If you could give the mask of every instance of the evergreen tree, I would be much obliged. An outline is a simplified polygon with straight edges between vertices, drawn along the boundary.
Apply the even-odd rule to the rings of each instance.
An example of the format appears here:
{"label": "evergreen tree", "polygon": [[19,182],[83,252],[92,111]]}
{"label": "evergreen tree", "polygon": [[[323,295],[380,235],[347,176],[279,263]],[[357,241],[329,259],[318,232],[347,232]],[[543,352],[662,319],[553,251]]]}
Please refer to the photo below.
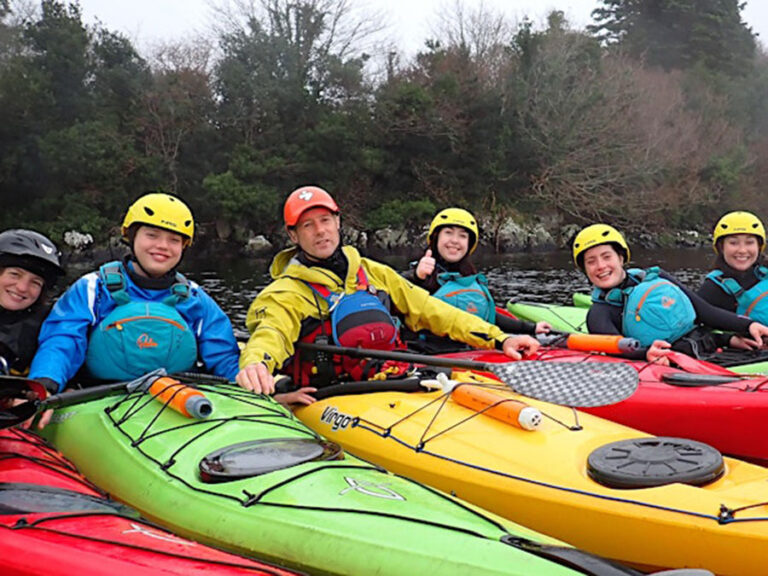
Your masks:
{"label": "evergreen tree", "polygon": [[755,38],[751,29],[742,21],[741,14],[745,4],[736,0],[601,0],[602,5],[591,13],[596,23],[588,29],[605,43],[619,46],[635,57],[642,58],[649,64],[667,69],[686,69],[701,65],[710,70],[732,76],[746,75],[750,72],[756,48]]}

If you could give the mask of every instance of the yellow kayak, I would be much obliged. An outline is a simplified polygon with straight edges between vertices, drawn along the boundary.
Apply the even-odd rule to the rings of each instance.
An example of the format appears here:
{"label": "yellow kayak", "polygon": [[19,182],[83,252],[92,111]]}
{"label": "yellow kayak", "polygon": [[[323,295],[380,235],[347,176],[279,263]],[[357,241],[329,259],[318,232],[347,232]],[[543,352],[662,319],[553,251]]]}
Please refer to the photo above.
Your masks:
{"label": "yellow kayak", "polygon": [[[296,415],[312,429],[338,443],[352,453],[385,468],[433,486],[513,520],[597,554],[646,569],[703,568],[722,575],[747,576],[764,573],[768,556],[768,469],[727,458],[707,446],[675,439],[662,439],[568,408],[521,397],[492,381],[476,374],[454,372],[453,378],[474,383],[459,388],[484,388],[508,403],[515,398],[543,415],[531,431],[493,416],[481,408],[459,404],[454,393],[440,391],[408,392],[387,391],[331,397],[295,410]],[[671,484],[653,485],[671,479]]]}

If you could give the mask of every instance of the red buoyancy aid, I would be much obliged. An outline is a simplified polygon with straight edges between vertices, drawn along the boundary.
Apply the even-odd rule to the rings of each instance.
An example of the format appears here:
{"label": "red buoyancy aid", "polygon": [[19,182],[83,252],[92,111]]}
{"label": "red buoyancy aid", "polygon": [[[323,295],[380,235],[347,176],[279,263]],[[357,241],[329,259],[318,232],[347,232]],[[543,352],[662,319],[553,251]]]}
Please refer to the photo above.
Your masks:
{"label": "red buoyancy aid", "polygon": [[[324,316],[318,301],[319,325],[300,337],[300,342],[316,342],[331,343],[339,346],[383,350],[392,350],[403,347],[399,337],[399,321],[391,315],[381,296],[387,297],[386,293],[377,291],[369,282],[366,274],[361,265],[357,272],[357,290],[351,294],[331,292],[326,286],[317,283],[305,282],[316,294],[328,303],[328,314]],[[383,373],[387,376],[400,376],[407,370],[408,364],[358,359],[337,355],[297,351],[286,368],[286,372],[291,375],[295,383],[304,386],[324,386],[336,381],[357,381],[369,379]]]}

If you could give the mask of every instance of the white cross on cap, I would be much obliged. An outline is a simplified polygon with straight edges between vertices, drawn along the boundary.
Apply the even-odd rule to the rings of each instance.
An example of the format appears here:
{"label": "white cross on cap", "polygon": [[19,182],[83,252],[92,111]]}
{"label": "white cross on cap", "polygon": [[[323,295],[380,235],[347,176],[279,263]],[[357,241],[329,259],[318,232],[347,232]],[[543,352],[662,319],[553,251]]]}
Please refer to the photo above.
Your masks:
{"label": "white cross on cap", "polygon": [[302,191],[299,195],[299,198],[305,201],[308,201],[312,199],[313,193],[312,191],[304,190],[306,191]]}

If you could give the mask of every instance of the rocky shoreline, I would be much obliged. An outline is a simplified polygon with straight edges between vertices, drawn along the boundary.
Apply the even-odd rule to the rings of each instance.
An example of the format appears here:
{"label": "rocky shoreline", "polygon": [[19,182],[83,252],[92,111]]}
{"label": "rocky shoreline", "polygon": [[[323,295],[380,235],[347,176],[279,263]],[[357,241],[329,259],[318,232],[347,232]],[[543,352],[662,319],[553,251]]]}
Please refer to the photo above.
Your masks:
{"label": "rocky shoreline", "polygon": [[[572,238],[581,227],[576,224],[564,224],[553,217],[531,222],[521,222],[508,217],[495,226],[481,222],[481,234],[479,251],[489,253],[511,253],[544,252],[568,249]],[[258,234],[248,229],[239,230],[235,233],[220,224],[200,227],[195,243],[195,258],[238,256],[267,258],[286,245],[287,237],[281,232],[271,235]],[[421,252],[426,244],[428,225],[418,228],[390,227],[373,231],[364,231],[342,224],[343,242],[357,247],[373,256],[387,255],[393,253],[414,256]],[[96,242],[91,235],[75,231],[67,232],[60,246],[68,261],[104,261],[121,258],[128,250],[119,237],[119,230],[115,230],[107,242]],[[684,248],[706,247],[711,244],[711,236],[691,229],[658,235],[643,233],[626,238],[630,244],[650,249],[679,247]]]}

